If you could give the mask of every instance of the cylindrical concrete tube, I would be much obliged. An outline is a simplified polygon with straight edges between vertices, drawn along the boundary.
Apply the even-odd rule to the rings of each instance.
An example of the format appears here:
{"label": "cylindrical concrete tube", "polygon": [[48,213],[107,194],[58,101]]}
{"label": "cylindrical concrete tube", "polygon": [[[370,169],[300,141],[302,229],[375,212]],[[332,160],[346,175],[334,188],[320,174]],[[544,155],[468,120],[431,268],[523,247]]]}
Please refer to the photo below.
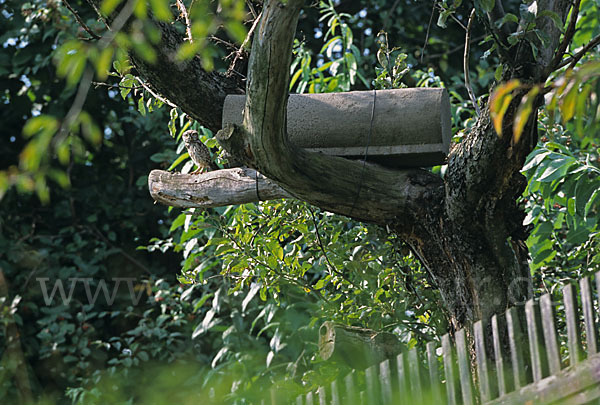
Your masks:
{"label": "cylindrical concrete tube", "polygon": [[[440,88],[412,88],[404,89],[315,94],[293,94],[289,95],[287,115],[289,140],[295,145],[311,151],[340,156],[361,159],[367,154],[367,160],[393,167],[417,167],[443,164],[449,148],[451,134],[450,105],[447,90]],[[244,95],[228,95],[225,100],[222,123],[242,124],[245,99]]]}

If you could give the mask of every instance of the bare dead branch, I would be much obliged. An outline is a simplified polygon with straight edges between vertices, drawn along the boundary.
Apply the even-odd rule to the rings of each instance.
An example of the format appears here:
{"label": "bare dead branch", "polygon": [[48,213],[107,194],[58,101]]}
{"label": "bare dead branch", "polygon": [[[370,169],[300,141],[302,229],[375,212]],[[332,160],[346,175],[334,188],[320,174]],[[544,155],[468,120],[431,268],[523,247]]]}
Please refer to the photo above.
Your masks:
{"label": "bare dead branch", "polygon": [[184,19],[186,27],[186,32],[187,36],[185,39],[189,41],[191,43],[193,43],[193,39],[192,35],[190,18],[186,8],[185,5],[182,0],[177,0],[177,6],[180,12]]}
{"label": "bare dead branch", "polygon": [[466,33],[465,40],[463,61],[464,71],[465,86],[470,98],[476,112],[477,116],[481,116],[481,112],[476,99],[471,83],[469,73],[469,57],[470,53],[471,31],[473,21],[475,17],[475,9],[472,9],[468,22],[466,29]]}

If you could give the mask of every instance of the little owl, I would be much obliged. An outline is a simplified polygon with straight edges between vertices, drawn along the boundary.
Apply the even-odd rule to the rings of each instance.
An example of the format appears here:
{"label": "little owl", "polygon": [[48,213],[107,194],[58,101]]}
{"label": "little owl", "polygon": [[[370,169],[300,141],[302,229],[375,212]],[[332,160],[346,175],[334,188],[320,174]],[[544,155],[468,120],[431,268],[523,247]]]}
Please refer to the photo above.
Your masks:
{"label": "little owl", "polygon": [[196,130],[188,130],[181,136],[184,142],[191,159],[198,168],[198,169],[191,174],[195,174],[202,171],[203,169],[208,168],[211,170],[218,170],[220,169],[212,159],[208,148],[199,140],[198,133]]}

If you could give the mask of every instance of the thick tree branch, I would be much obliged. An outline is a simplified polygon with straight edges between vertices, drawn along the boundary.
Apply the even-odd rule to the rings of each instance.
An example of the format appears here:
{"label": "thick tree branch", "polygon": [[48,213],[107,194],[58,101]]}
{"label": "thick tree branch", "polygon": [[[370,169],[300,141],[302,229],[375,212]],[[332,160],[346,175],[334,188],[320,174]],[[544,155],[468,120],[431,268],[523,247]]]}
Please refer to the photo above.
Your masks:
{"label": "thick tree branch", "polygon": [[[140,57],[133,52],[130,55],[132,61],[139,74],[159,93],[178,106],[185,112],[201,124],[215,132],[220,129],[222,108],[225,97],[229,94],[243,94],[243,81],[236,75],[228,76],[218,72],[207,72],[203,67],[199,57],[195,57],[189,60],[177,61],[176,54],[179,46],[184,42],[184,38],[172,24],[152,21],[161,33],[161,41],[155,45],[149,42],[155,52],[158,63],[153,64]],[[97,10],[102,0],[87,0]]]}
{"label": "thick tree branch", "polygon": [[208,208],[285,198],[291,197],[286,191],[254,170],[247,168],[234,168],[219,170],[197,175],[174,173],[158,170],[153,170],[148,177],[148,184],[150,192],[155,201],[171,206],[186,208]]}

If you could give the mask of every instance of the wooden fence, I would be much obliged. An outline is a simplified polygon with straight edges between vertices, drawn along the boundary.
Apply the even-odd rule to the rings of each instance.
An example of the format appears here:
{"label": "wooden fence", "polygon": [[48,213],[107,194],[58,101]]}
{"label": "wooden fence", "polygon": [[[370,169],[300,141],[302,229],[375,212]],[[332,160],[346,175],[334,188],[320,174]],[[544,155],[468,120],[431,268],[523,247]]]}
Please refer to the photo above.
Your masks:
{"label": "wooden fence", "polygon": [[[494,316],[491,320],[492,335],[485,336],[485,328],[480,320],[469,330],[462,329],[455,333],[454,341],[448,334],[441,337],[441,348],[434,342],[428,343],[424,353],[414,349],[361,371],[356,370],[345,377],[306,395],[289,400],[285,392],[271,391],[271,398],[262,403],[276,405],[292,403],[297,405],[380,404],[530,404],[545,403],[578,404],[600,400],[600,359],[597,323],[600,312],[594,301],[595,295],[590,278],[580,279],[578,295],[576,285],[569,284],[562,288],[562,299],[553,300],[550,294],[530,300],[523,305],[509,309],[505,314]],[[487,347],[493,347],[494,360],[486,353],[486,339],[491,339]],[[508,339],[510,350],[503,351],[501,343]],[[596,290],[600,292],[600,271],[596,276]],[[523,324],[527,325],[526,332],[520,329]],[[469,341],[474,342],[474,347],[469,348]]]}

